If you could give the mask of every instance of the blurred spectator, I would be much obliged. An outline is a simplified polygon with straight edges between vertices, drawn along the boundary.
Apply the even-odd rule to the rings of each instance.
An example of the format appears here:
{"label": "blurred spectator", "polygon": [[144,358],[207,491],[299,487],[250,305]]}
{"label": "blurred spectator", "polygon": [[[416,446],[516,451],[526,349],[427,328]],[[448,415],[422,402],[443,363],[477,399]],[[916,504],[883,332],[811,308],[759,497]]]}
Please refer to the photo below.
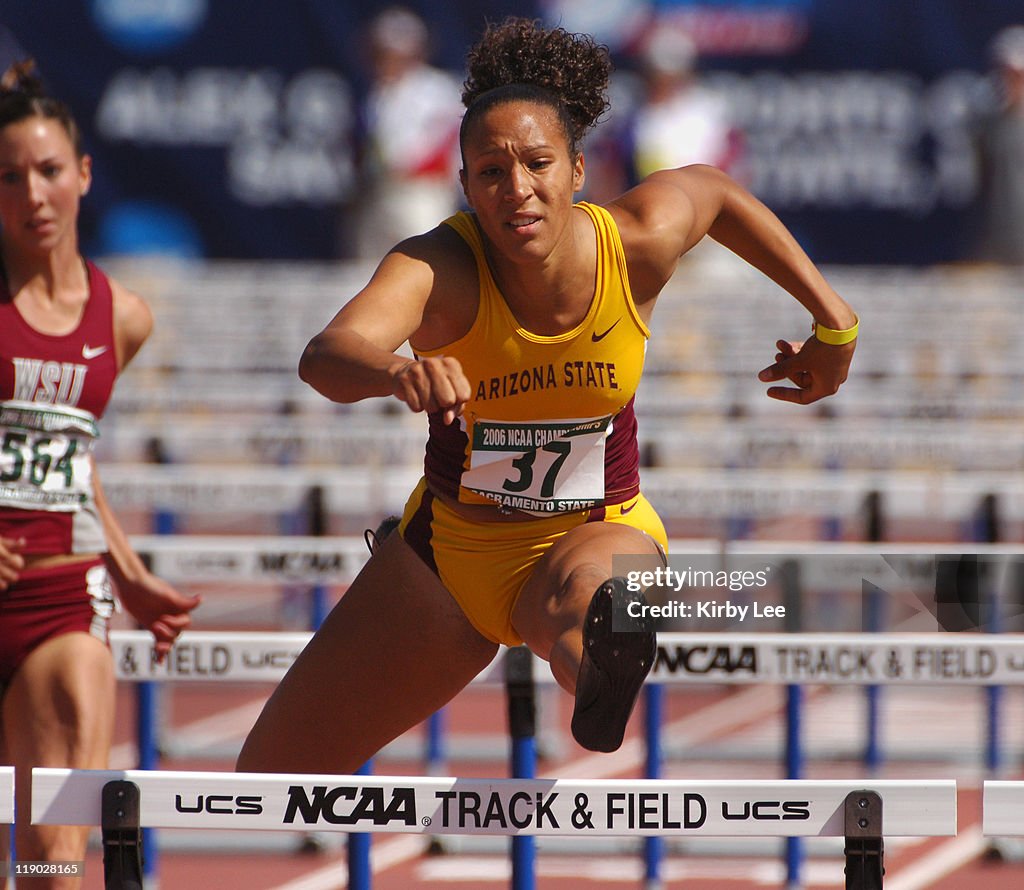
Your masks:
{"label": "blurred spectator", "polygon": [[611,108],[586,143],[587,179],[582,198],[605,204],[656,170],[703,163],[718,167],[736,178],[743,137],[731,123],[725,101],[700,83],[697,68],[698,54],[691,37],[677,28],[654,25],[639,42],[629,64],[614,71],[610,86]]}
{"label": "blurred spectator", "polygon": [[385,9],[371,23],[369,35],[373,80],[365,106],[366,141],[362,161],[362,191],[356,211],[355,247],[358,257],[378,259],[403,238],[427,231],[459,208],[458,173],[458,132],[462,114],[461,85],[457,77],[428,64],[429,34],[425,22],[412,11],[398,6]]}
{"label": "blurred spectator", "polygon": [[644,92],[632,122],[633,164],[636,178],[640,179],[659,169],[672,168],[694,163],[710,164],[728,172],[734,165],[739,151],[739,137],[730,122],[724,101],[700,84],[696,68],[697,52],[693,41],[678,28],[654,27],[644,42],[639,56]]}
{"label": "blurred spectator", "polygon": [[991,44],[991,58],[998,80],[999,95],[997,104],[991,113],[983,117],[977,133],[977,146],[980,182],[979,199],[980,223],[980,239],[977,246],[977,259],[1010,264],[1024,264],[1024,25],[1015,25],[998,33]]}

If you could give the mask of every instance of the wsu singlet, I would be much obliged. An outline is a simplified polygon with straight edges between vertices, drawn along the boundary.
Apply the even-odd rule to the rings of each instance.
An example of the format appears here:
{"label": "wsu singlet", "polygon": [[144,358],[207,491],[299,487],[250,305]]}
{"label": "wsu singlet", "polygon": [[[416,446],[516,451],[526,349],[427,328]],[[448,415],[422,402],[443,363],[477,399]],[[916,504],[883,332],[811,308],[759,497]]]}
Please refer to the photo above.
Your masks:
{"label": "wsu singlet", "polygon": [[471,247],[478,267],[480,292],[478,313],[470,330],[460,339],[439,349],[419,351],[418,356],[447,355],[458,359],[474,391],[460,419],[445,427],[439,413],[430,416],[424,475],[434,490],[465,503],[491,503],[541,516],[622,503],[639,492],[639,458],[633,402],[642,371],[648,333],[631,297],[621,239],[610,213],[595,205],[580,203],[594,224],[597,242],[595,290],[587,315],[573,330],[554,336],[539,336],[518,325],[488,268],[479,231],[471,214],[460,213],[446,220]]}
{"label": "wsu singlet", "polygon": [[35,330],[21,317],[5,284],[0,279],[0,536],[26,538],[28,554],[87,553],[106,551],[102,525],[96,511],[89,457],[98,434],[97,423],[109,401],[117,373],[113,320],[113,299],[108,278],[93,264],[88,262],[89,296],[77,328],[67,335],[49,335]]}

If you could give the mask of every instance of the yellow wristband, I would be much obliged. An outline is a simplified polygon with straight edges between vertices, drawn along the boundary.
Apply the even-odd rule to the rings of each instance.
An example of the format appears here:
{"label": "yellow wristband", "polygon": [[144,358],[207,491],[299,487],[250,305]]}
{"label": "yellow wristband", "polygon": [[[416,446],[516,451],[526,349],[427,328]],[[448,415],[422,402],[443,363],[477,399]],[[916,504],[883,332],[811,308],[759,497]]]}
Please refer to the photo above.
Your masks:
{"label": "yellow wristband", "polygon": [[853,326],[847,329],[841,330],[830,329],[819,323],[814,322],[812,328],[814,336],[821,342],[830,345],[843,345],[853,341],[858,337],[859,319],[855,315],[855,322]]}

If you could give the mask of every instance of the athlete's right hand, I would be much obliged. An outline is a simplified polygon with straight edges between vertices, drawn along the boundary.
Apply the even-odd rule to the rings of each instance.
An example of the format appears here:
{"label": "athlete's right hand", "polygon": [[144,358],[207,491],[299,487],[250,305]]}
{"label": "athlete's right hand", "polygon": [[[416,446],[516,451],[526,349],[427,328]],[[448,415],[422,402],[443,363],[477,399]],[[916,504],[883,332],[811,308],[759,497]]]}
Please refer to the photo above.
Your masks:
{"label": "athlete's right hand", "polygon": [[471,387],[458,360],[452,357],[436,356],[409,361],[397,367],[392,373],[392,384],[395,397],[406,403],[412,411],[431,413],[442,411],[444,425],[451,424],[462,412],[464,406],[472,394]]}
{"label": "athlete's right hand", "polygon": [[22,538],[15,539],[0,537],[0,591],[6,590],[11,584],[15,583],[24,567],[24,559],[22,552],[26,545],[26,540]]}

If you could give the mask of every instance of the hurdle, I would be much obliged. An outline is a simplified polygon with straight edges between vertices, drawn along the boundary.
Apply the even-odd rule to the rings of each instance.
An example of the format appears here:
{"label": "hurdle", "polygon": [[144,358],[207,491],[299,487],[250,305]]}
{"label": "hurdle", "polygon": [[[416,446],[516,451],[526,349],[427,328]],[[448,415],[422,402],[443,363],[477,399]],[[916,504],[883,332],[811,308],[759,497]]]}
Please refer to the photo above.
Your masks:
{"label": "hurdle", "polygon": [[[330,584],[349,584],[366,560],[366,547],[359,539],[308,537],[271,538],[252,536],[210,536],[179,538],[155,535],[132,537],[135,548],[148,559],[155,573],[171,580],[206,583],[243,582]],[[862,545],[794,543],[790,544],[745,542],[722,549],[721,543],[705,540],[672,541],[672,551],[723,556],[762,554],[767,555],[794,548],[808,557],[839,555],[859,559],[867,571],[879,571],[869,562],[881,563],[880,556],[892,553],[904,555],[942,553],[944,548],[933,545],[888,545],[866,548]],[[998,760],[998,700],[993,698],[989,713],[990,735],[987,754],[990,769]],[[993,556],[1019,557],[1019,547],[989,545],[971,545],[970,551]],[[868,745],[867,766],[879,763],[876,718]],[[561,743],[554,736],[543,741],[552,747]],[[998,684],[989,684],[989,690],[994,696],[1000,690]],[[962,552],[963,546],[959,546],[949,552]],[[725,682],[735,682],[735,678],[723,678]],[[800,628],[786,627],[791,632]],[[895,678],[885,679],[887,685]]]}
{"label": "hurdle", "polygon": [[747,684],[752,683],[862,685],[881,683],[888,685],[1019,685],[1024,683],[1024,634],[1002,635],[980,633],[939,634],[924,632],[920,633],[785,633],[741,634],[673,633],[659,634],[659,655],[647,682],[659,683],[682,682],[689,684]]}
{"label": "hurdle", "polygon": [[[14,767],[0,766],[0,826],[5,826],[1,829],[6,832],[11,832],[10,826],[15,822],[14,781]],[[2,860],[0,860],[0,887],[7,887],[7,878]]]}
{"label": "hurdle", "polygon": [[593,781],[299,775],[156,771],[102,771],[35,768],[33,772],[32,817],[33,824],[100,826],[103,832],[107,889],[124,890],[140,880],[139,839],[141,828],[234,829],[352,832],[399,832],[430,835],[477,834],[515,837],[564,835],[593,838],[614,836],[843,837],[849,890],[882,888],[884,836],[919,837],[951,836],[956,833],[956,784],[954,780],[886,780],[867,782],[834,780],[724,781],[603,780]]}
{"label": "hurdle", "polygon": [[0,766],[0,825],[8,825],[14,823],[14,767]]}
{"label": "hurdle", "polygon": [[1024,837],[1024,781],[1008,781],[986,780],[983,784],[983,817],[982,832],[984,836],[1013,837]]}
{"label": "hurdle", "polygon": [[[657,686],[679,683],[690,685],[752,684],[903,685],[1018,685],[1024,682],[1024,636],[998,636],[984,633],[945,635],[927,633],[881,634],[808,634],[660,633],[657,656],[647,683]],[[312,634],[308,633],[185,631],[165,661],[158,664],[152,654],[151,638],[147,632],[117,631],[110,634],[116,672],[119,680],[242,681],[275,681],[281,678]],[[521,687],[527,683],[554,683],[540,659],[521,649],[505,650],[472,682],[493,684],[505,681],[512,696],[511,682]],[[647,721],[648,780],[659,781],[662,744],[656,718]],[[655,883],[662,856],[660,845],[665,835],[654,833],[646,855],[648,878]],[[799,725],[790,727],[786,747],[791,756],[800,757]],[[532,777],[532,753],[513,768],[513,774]],[[529,656],[510,678],[506,662],[511,653]],[[532,868],[532,854],[527,843],[517,852],[525,868]],[[798,882],[799,860],[791,858],[788,864],[791,884]],[[806,835],[795,833],[783,836],[797,838]],[[513,736],[530,735],[513,730]]]}
{"label": "hurdle", "polygon": [[[666,632],[658,635],[658,657],[646,682],[658,684],[684,683],[688,685],[790,684],[861,685],[879,683],[890,685],[1021,685],[1024,681],[1024,635],[904,633],[768,633],[762,634]],[[153,638],[147,631],[115,630],[109,636],[118,680],[231,681],[250,682],[279,681],[313,634],[309,632],[256,631],[252,632],[183,631],[168,657],[158,664],[153,651]],[[500,683],[500,655],[474,679],[474,683]],[[536,682],[555,683],[545,670],[533,670]],[[535,655],[534,666],[544,664]]]}
{"label": "hurdle", "polygon": [[[660,634],[659,660],[649,682],[647,705],[652,710],[659,686],[671,682],[722,684],[781,683],[796,689],[801,684],[855,684],[865,686],[916,684],[984,685],[994,690],[1002,685],[1020,685],[1024,655],[1013,638],[989,634],[959,634],[940,637],[924,634],[739,634],[731,632],[713,635]],[[199,550],[191,550],[197,542],[150,538],[139,542],[158,565],[158,573],[215,580],[257,576],[268,580],[327,579],[342,583],[351,578],[365,559],[365,550],[342,539],[248,539],[208,540]],[[268,643],[268,648],[230,659],[230,667],[217,661],[226,651],[196,649],[186,634],[181,645],[153,679],[232,679],[279,679],[293,657]],[[796,545],[810,555],[836,553],[876,558],[883,553],[909,554],[942,552],[932,545],[890,545],[865,551],[863,545]],[[787,729],[788,778],[800,778],[801,750],[798,703],[789,709]],[[648,777],[657,778],[661,758],[660,719],[648,714]],[[676,542],[673,548],[706,553],[723,552],[709,541]],[[781,544],[740,544],[745,555],[777,553]],[[656,880],[660,839],[650,838],[648,874]],[[975,545],[971,551],[996,555],[1016,555],[1017,547]],[[790,858],[790,880],[797,880],[799,856]],[[547,670],[532,671],[542,683],[550,680]],[[486,672],[495,680],[497,660]],[[121,679],[143,679],[136,669],[134,677],[121,674]],[[266,670],[260,674],[254,669],[262,664]],[[962,546],[949,551],[961,554]],[[300,646],[300,636],[291,645]]]}

